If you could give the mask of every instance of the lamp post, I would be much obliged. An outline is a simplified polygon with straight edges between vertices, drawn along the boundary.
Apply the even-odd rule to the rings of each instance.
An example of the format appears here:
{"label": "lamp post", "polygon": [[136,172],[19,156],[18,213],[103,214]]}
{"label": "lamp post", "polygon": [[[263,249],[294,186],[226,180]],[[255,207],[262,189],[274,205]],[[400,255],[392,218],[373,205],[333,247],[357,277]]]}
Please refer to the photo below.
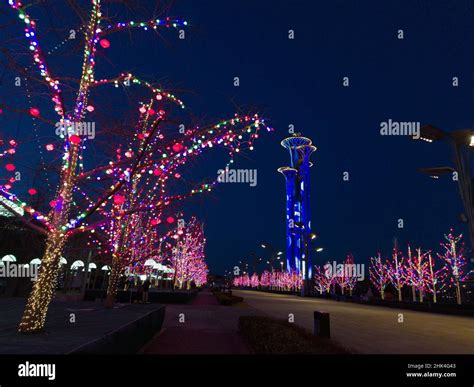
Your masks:
{"label": "lamp post", "polygon": [[276,251],[271,244],[263,243],[261,245],[262,248],[267,249],[270,251],[271,256],[269,261],[272,271],[274,270],[274,264],[273,264],[275,260],[279,259],[279,257],[284,253],[281,251]]}
{"label": "lamp post", "polygon": [[431,177],[438,178],[443,175],[450,173],[457,173],[457,178],[458,186],[465,213],[461,215],[461,220],[467,224],[469,232],[471,248],[470,253],[470,260],[474,263],[473,251],[474,253],[474,214],[472,190],[473,180],[471,176],[471,152],[474,145],[474,132],[469,129],[462,129],[451,132],[447,132],[431,125],[427,125],[422,127],[420,131],[420,139],[430,143],[434,141],[445,141],[449,143],[451,147],[454,164],[454,168],[450,167],[422,168],[420,172],[430,175]]}
{"label": "lamp post", "polygon": [[257,269],[258,263],[262,261],[262,258],[260,258],[256,255],[257,254],[252,252],[250,255],[253,259],[252,261],[254,273],[257,273]]}
{"label": "lamp post", "polygon": [[[243,274],[245,274],[245,272],[243,271],[248,270],[249,264],[244,261],[240,260],[239,259],[239,264],[238,266],[240,271],[243,272],[244,272]],[[243,267],[243,268],[241,267],[242,265]]]}

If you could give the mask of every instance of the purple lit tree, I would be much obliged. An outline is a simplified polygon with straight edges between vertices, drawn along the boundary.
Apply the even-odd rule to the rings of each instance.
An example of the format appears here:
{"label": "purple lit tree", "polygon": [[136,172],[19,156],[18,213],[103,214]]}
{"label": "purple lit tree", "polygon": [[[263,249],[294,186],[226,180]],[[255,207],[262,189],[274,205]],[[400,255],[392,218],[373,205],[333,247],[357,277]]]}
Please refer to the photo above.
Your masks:
{"label": "purple lit tree", "polygon": [[390,278],[390,281],[397,290],[398,294],[398,300],[402,302],[402,289],[406,282],[406,271],[404,265],[404,259],[400,251],[396,248],[394,248],[392,254],[392,261],[388,263],[388,274]]}
{"label": "purple lit tree", "polygon": [[387,285],[390,281],[389,270],[386,264],[384,264],[381,258],[381,254],[379,252],[376,258],[372,257],[370,259],[369,273],[370,271],[370,279],[375,288],[379,291],[382,300],[386,299],[385,298],[385,290]]}
{"label": "purple lit tree", "polygon": [[467,263],[464,254],[464,249],[462,245],[457,249],[457,244],[462,240],[462,234],[454,237],[452,229],[449,234],[444,236],[447,242],[440,244],[445,250],[443,254],[438,254],[439,258],[444,261],[445,265],[444,272],[445,273],[444,278],[445,283],[448,288],[454,288],[456,293],[456,298],[458,306],[462,303],[461,288],[460,283],[466,279],[471,273],[464,274],[464,268]]}

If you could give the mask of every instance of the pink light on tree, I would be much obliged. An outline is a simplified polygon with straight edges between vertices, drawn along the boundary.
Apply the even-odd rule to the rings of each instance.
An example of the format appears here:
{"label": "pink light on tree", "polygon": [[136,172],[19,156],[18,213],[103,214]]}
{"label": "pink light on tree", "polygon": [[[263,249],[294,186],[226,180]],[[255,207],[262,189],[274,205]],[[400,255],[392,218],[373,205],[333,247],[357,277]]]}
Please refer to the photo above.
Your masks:
{"label": "pink light on tree", "polygon": [[253,288],[258,288],[259,286],[259,278],[257,274],[255,273],[251,276],[250,281],[250,286]]}
{"label": "pink light on tree", "polygon": [[[316,266],[315,268],[314,277],[315,289],[321,294],[325,293],[329,294],[330,290],[333,283],[333,278],[332,273],[328,270],[324,268],[322,270],[320,266]],[[326,265],[330,265],[329,263]]]}
{"label": "pink light on tree", "polygon": [[246,287],[250,287],[250,279],[248,273],[245,273],[242,277],[242,286]]}
{"label": "pink light on tree", "polygon": [[369,273],[370,271],[370,279],[375,288],[379,291],[382,301],[385,297],[385,291],[386,287],[390,280],[388,266],[382,262],[381,255],[382,254],[378,253],[377,257],[371,257],[370,260]]}
{"label": "pink light on tree", "polygon": [[412,301],[416,303],[416,289],[418,282],[416,275],[417,271],[416,270],[416,261],[415,263],[416,258],[413,257],[412,252],[410,246],[408,246],[408,255],[406,267],[406,275],[405,279],[407,285],[411,286],[412,292]]}
{"label": "pink light on tree", "polygon": [[[107,26],[101,0],[92,0],[89,14],[81,28],[84,32],[81,75],[77,82],[71,82],[71,88],[62,86],[68,82],[65,77],[56,77],[51,70],[40,40],[41,32],[38,28],[36,19],[29,15],[30,5],[24,6],[21,1],[11,0],[7,3],[23,24],[25,38],[30,52],[33,65],[28,67],[25,77],[35,82],[38,77],[32,76],[29,72],[37,72],[46,91],[47,99],[53,101],[53,109],[41,109],[31,106],[25,110],[7,106],[1,107],[11,111],[27,111],[34,122],[44,122],[52,130],[57,122],[67,130],[61,137],[62,155],[57,158],[59,164],[55,170],[59,171],[55,179],[56,190],[50,186],[54,199],[44,201],[54,203],[46,215],[26,204],[22,206],[28,208],[27,215],[32,218],[25,220],[31,227],[45,235],[46,246],[37,280],[34,285],[18,328],[20,332],[27,333],[39,332],[43,329],[50,303],[54,295],[60,266],[59,261],[70,235],[67,231],[71,228],[70,218],[74,218],[73,210],[82,209],[74,197],[77,193],[77,176],[84,166],[84,160],[88,158],[86,154],[86,139],[78,136],[74,131],[74,123],[83,123],[90,112],[86,109],[92,88],[98,85],[94,78],[95,74],[97,47],[98,42],[105,34],[138,26],[169,27],[174,23],[177,27],[185,24],[181,21],[170,21],[163,23],[152,20],[141,23],[122,23],[112,26]],[[10,186],[6,184],[0,187],[0,194],[17,203],[24,203],[15,195],[10,193]],[[111,192],[107,200],[116,192]],[[71,101],[65,101],[69,95]]]}
{"label": "pink light on tree", "polygon": [[270,272],[266,270],[261,274],[260,279],[260,286],[267,288],[271,286],[271,279],[270,281],[271,276]]}
{"label": "pink light on tree", "polygon": [[347,277],[346,285],[349,290],[349,294],[352,298],[353,293],[353,289],[354,289],[357,283],[358,279],[356,274],[355,265],[355,261],[354,256],[350,253],[349,253],[346,258],[345,262],[345,266],[348,270],[347,271],[346,277]]}
{"label": "pink light on tree", "polygon": [[429,269],[427,274],[427,278],[426,285],[428,290],[433,296],[433,302],[436,303],[437,301],[437,291],[444,289],[444,284],[440,283],[443,277],[444,269],[436,270],[435,267],[435,263],[433,258],[431,252],[428,252],[428,267]]}
{"label": "pink light on tree", "polygon": [[406,270],[407,272],[407,279],[408,283],[412,286],[412,290],[414,297],[414,301],[416,301],[416,290],[418,290],[419,296],[419,301],[423,302],[424,295],[431,292],[432,286],[431,282],[432,278],[430,274],[430,265],[428,260],[426,259],[429,254],[429,252],[422,253],[421,248],[416,249],[416,254],[413,256],[409,247],[409,257]]}
{"label": "pink light on tree", "polygon": [[398,300],[402,302],[402,289],[405,284],[406,280],[406,272],[404,264],[404,259],[400,251],[396,248],[394,248],[392,254],[392,261],[388,263],[388,274],[391,282],[393,286],[397,289],[398,295]]}
{"label": "pink light on tree", "polygon": [[[10,193],[11,181],[1,185],[0,195],[23,207],[26,219],[18,218],[46,236],[46,247],[37,281],[30,296],[19,328],[20,332],[37,332],[43,330],[49,305],[54,295],[60,257],[70,238],[77,233],[92,232],[108,234],[112,254],[112,268],[107,295],[107,306],[112,304],[123,267],[130,259],[127,245],[137,244],[141,237],[134,241],[126,235],[137,221],[148,222],[149,216],[136,215],[137,212],[154,212],[154,216],[163,216],[163,223],[172,219],[163,211],[171,205],[201,192],[209,192],[216,184],[198,184],[187,193],[175,193],[169,189],[170,183],[184,174],[176,172],[191,158],[210,148],[220,147],[229,151],[230,163],[236,154],[247,148],[253,150],[253,143],[259,136],[258,130],[266,125],[258,115],[239,115],[204,128],[192,124],[179,138],[163,104],[168,103],[184,108],[183,103],[171,94],[129,73],[121,73],[114,77],[95,80],[96,52],[111,46],[105,36],[115,32],[136,28],[151,29],[176,27],[183,28],[188,24],[180,19],[156,19],[140,22],[122,22],[109,24],[108,13],[100,0],[92,0],[90,12],[82,28],[85,36],[82,52],[82,70],[78,79],[68,82],[69,77],[57,77],[53,75],[43,52],[35,19],[26,13],[30,8],[19,1],[12,0],[8,3],[24,24],[27,44],[31,51],[33,63],[32,69],[39,73],[53,103],[53,109],[30,107],[24,110],[2,105],[8,111],[25,111],[33,122],[43,122],[52,130],[56,125],[65,132],[58,134],[58,140],[53,145],[50,140],[38,149],[46,149],[58,165],[49,169],[60,172],[53,178],[55,187],[48,187],[53,196],[44,202],[52,205],[41,211],[26,204],[19,193]],[[140,89],[139,107],[124,105],[124,118],[111,127],[106,108],[92,98],[104,94],[96,91],[109,86],[121,90],[129,88]],[[93,141],[76,131],[77,124],[84,124],[91,114],[101,130],[102,141]],[[9,161],[7,172],[13,172],[15,165]],[[101,160],[93,155],[101,154]],[[127,91],[127,97],[131,97],[131,92]],[[171,133],[165,133],[165,126]]]}
{"label": "pink light on tree", "polygon": [[334,285],[338,284],[341,290],[341,294],[344,295],[346,288],[349,288],[350,294],[352,297],[352,291],[355,286],[357,282],[354,259],[352,254],[348,254],[345,260],[342,265],[336,265],[336,273],[333,273],[334,280],[333,278]]}
{"label": "pink light on tree", "polygon": [[447,242],[440,244],[445,250],[443,254],[438,254],[439,258],[444,261],[446,274],[445,279],[447,287],[455,289],[457,303],[459,306],[462,302],[461,290],[460,283],[465,280],[470,273],[464,274],[464,268],[467,263],[464,254],[464,250],[462,244],[458,249],[457,244],[462,240],[462,233],[458,236],[454,236],[452,229],[449,234],[444,236]]}
{"label": "pink light on tree", "polygon": [[192,283],[199,284],[205,283],[205,279],[208,270],[205,261],[205,254],[204,252],[206,241],[203,230],[203,225],[197,221],[194,216],[185,227],[182,236],[177,240],[176,244],[171,250],[171,255],[169,259],[171,268],[174,270],[174,286],[180,289],[185,288],[190,288]]}

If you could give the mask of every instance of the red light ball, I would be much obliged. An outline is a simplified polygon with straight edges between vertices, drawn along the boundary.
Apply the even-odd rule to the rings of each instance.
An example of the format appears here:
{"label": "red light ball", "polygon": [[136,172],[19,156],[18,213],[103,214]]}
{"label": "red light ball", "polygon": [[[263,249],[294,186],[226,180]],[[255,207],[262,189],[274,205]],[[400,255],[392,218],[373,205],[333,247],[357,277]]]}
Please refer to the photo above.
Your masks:
{"label": "red light ball", "polygon": [[175,143],[172,147],[173,151],[177,153],[178,152],[180,152],[183,148],[183,146],[179,143]]}
{"label": "red light ball", "polygon": [[39,109],[35,108],[30,108],[29,113],[30,111],[30,115],[34,117],[38,117],[40,114],[40,113]]}
{"label": "red light ball", "polygon": [[115,195],[114,198],[114,203],[119,205],[124,203],[125,201],[125,197],[121,195]]}
{"label": "red light ball", "polygon": [[110,47],[110,42],[106,39],[101,39],[100,42],[99,42],[102,48],[106,49]]}
{"label": "red light ball", "polygon": [[75,135],[71,135],[69,138],[69,139],[71,143],[76,145],[80,144],[81,140],[81,138],[79,136]]}

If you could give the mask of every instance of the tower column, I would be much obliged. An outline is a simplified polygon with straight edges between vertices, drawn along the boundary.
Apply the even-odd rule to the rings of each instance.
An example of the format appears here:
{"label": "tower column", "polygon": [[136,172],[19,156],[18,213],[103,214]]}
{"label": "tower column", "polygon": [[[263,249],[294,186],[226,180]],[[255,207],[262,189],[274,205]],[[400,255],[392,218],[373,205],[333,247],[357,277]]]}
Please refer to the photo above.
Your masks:
{"label": "tower column", "polygon": [[296,252],[295,250],[297,246],[295,236],[292,232],[292,228],[294,227],[295,209],[295,181],[297,174],[297,170],[289,167],[282,167],[277,170],[284,175],[286,180],[286,254],[286,263],[287,271],[291,273],[297,271],[296,264],[294,258]]}
{"label": "tower column", "polygon": [[316,147],[312,145],[312,141],[308,138],[296,135],[285,139],[280,143],[290,152],[290,159],[291,167],[282,167],[277,170],[284,175],[286,179],[286,222],[287,250],[287,267],[290,272],[298,274],[303,281],[302,294],[308,294],[312,277],[311,242],[314,236],[311,231],[310,194],[310,168],[312,165],[310,161],[311,154],[316,151]]}

